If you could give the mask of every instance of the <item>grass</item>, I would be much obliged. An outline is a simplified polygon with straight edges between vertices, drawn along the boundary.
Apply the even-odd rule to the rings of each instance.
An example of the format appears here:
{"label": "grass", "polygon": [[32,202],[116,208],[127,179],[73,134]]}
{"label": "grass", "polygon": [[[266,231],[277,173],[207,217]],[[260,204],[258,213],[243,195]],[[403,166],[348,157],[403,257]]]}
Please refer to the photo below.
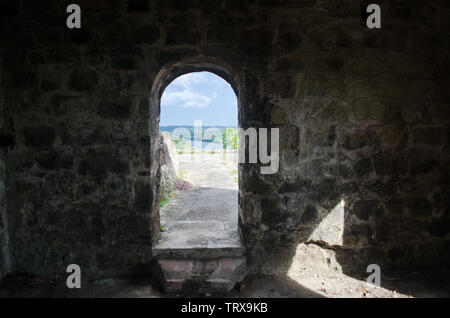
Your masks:
{"label": "grass", "polygon": [[175,196],[175,193],[173,192],[171,192],[168,197],[160,201],[160,206],[159,204],[160,208],[161,208],[167,204],[169,200]]}
{"label": "grass", "polygon": [[169,198],[167,198],[163,199],[160,203],[160,208],[161,208],[166,205],[167,201],[168,203]]}

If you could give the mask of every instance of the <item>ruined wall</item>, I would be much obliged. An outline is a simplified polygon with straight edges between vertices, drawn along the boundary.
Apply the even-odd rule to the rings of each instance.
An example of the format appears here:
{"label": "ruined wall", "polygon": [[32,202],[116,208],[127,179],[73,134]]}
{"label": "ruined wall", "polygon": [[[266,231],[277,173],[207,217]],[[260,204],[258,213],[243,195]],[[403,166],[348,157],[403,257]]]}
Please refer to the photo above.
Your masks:
{"label": "ruined wall", "polygon": [[[3,68],[2,49],[0,49],[0,281],[10,270],[9,240],[7,220],[6,193],[6,157],[10,139],[8,136],[7,121],[4,115],[5,114],[4,105]],[[0,30],[0,45],[3,46],[2,33]]]}
{"label": "ruined wall", "polygon": [[[288,268],[294,251],[283,247],[303,242],[312,242],[335,251],[343,270],[363,272],[368,264],[374,263],[389,267],[418,267],[449,266],[449,218],[449,92],[444,89],[449,83],[449,44],[448,40],[449,8],[441,2],[382,2],[383,24],[381,31],[368,30],[361,22],[353,1],[313,1],[315,6],[302,9],[285,20],[278,30],[278,44],[264,76],[254,84],[261,96],[270,96],[264,114],[272,125],[280,128],[282,147],[279,174],[258,178],[255,172],[243,178],[245,192],[240,194],[245,216],[244,233],[261,248],[253,250],[255,258],[263,261],[269,270],[274,267]],[[283,84],[278,92],[273,80],[275,73]],[[251,214],[251,206],[261,207]],[[281,246],[276,253],[272,246]],[[295,21],[299,21],[299,27],[295,28]]]}
{"label": "ruined wall", "polygon": [[159,134],[160,138],[160,150],[159,154],[160,158],[160,177],[159,196],[159,200],[161,201],[169,198],[175,187],[177,179],[178,165],[178,154],[172,141],[170,132],[162,132]]}
{"label": "ruined wall", "polygon": [[0,149],[0,281],[10,270],[10,266],[9,243],[6,209],[5,184],[5,158],[3,150]]}
{"label": "ruined wall", "polygon": [[91,14],[83,9],[84,29],[71,32],[65,27],[65,1],[38,2],[24,1],[17,15],[6,18],[5,41],[8,45],[5,58],[7,88],[5,94],[5,103],[13,123],[15,146],[8,154],[8,217],[14,271],[41,274],[64,274],[66,266],[71,263],[79,264],[88,279],[90,273],[109,275],[138,272],[151,256],[151,233],[157,232],[156,210],[152,208],[155,191],[150,183],[149,94],[149,83],[144,72],[144,66],[130,65],[124,53],[137,54],[136,49],[116,40],[116,32],[105,24],[115,20],[115,15],[108,9]]}
{"label": "ruined wall", "polygon": [[[449,74],[449,8],[445,1],[380,1],[383,17],[381,30],[368,30],[361,16],[362,1],[353,0],[325,1],[320,0],[168,1],[79,1],[83,13],[82,30],[68,30],[65,26],[65,1],[22,1],[20,10],[5,18],[5,103],[13,126],[15,147],[8,153],[8,217],[14,270],[38,273],[64,273],[66,264],[79,263],[86,273],[101,275],[140,273],[149,268],[151,241],[157,238],[159,217],[157,209],[158,177],[158,96],[150,96],[150,90],[162,69],[175,69],[179,72],[212,70],[228,79],[238,92],[240,124],[244,127],[280,127],[280,170],[277,174],[261,176],[257,165],[240,165],[240,224],[253,268],[272,270],[288,267],[298,244],[309,240],[336,250],[343,265],[352,263],[366,267],[369,262],[401,267],[440,267],[450,264],[448,257],[450,224],[449,205]],[[335,238],[326,231],[341,221],[343,236]],[[335,221],[324,222],[329,215],[336,215]]]}

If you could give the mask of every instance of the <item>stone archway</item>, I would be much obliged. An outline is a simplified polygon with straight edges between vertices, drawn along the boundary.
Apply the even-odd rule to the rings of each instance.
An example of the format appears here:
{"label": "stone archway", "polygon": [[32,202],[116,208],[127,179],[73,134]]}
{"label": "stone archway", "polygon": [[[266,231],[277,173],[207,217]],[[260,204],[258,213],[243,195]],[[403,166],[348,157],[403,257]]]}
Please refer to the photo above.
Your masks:
{"label": "stone archway", "polygon": [[[165,88],[176,78],[184,74],[195,72],[200,72],[205,71],[213,73],[219,76],[229,83],[233,89],[237,97],[238,105],[238,123],[241,124],[241,113],[239,110],[241,107],[241,103],[239,91],[239,79],[235,72],[227,65],[223,61],[216,59],[203,57],[195,59],[187,60],[174,63],[161,69],[154,79],[151,91],[150,104],[150,125],[151,153],[151,161],[153,164],[159,160],[152,160],[158,156],[159,142],[160,101]],[[160,223],[159,210],[159,206],[155,204],[152,206],[158,210],[157,217],[153,220],[158,223],[151,226],[154,229],[158,231],[152,231],[152,242],[155,242],[159,234]],[[155,185],[160,184],[159,175],[156,169],[152,169],[151,179],[151,183]]]}
{"label": "stone archway", "polygon": [[[159,269],[162,284],[165,290],[172,292],[188,291],[192,289],[204,292],[223,292],[228,291],[245,276],[247,269],[246,265],[245,248],[235,230],[224,236],[231,236],[227,239],[216,238],[217,232],[211,237],[207,236],[197,243],[177,245],[180,233],[200,233],[193,223],[202,224],[202,222],[181,222],[176,224],[188,224],[190,228],[181,232],[175,232],[163,236],[158,243],[159,232],[154,232],[157,237],[152,237],[153,247],[153,255],[156,259]],[[151,144],[159,147],[159,125],[162,92],[175,78],[188,73],[207,71],[219,76],[230,84],[236,95],[239,109],[241,105],[239,90],[239,80],[229,68],[219,61],[203,59],[199,61],[188,61],[176,63],[161,70],[157,75],[153,83],[151,94],[150,107],[151,120],[150,131]],[[157,217],[153,220],[158,224],[151,227],[160,229],[161,220],[159,207],[156,203]],[[152,184],[159,184],[161,175],[157,172],[150,176]],[[158,158],[158,150],[152,146],[152,158]],[[190,236],[188,235],[183,241],[188,240]],[[175,240],[167,238],[176,236]],[[239,124],[242,122],[239,115]],[[160,162],[152,159],[151,162]],[[209,222],[215,224],[220,222]],[[236,221],[235,226],[240,223]]]}

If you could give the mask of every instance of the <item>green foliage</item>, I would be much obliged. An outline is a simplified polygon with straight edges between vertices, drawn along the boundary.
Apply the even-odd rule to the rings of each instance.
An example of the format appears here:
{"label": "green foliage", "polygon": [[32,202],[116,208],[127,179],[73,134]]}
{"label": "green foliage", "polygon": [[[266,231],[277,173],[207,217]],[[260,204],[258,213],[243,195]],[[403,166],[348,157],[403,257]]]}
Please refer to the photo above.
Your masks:
{"label": "green foliage", "polygon": [[160,201],[160,208],[161,208],[167,204],[169,200],[175,196],[175,194],[176,193],[172,192],[168,195],[169,196]]}
{"label": "green foliage", "polygon": [[169,198],[166,198],[160,201],[160,208],[161,208],[168,202]]}
{"label": "green foliage", "polygon": [[227,128],[223,130],[222,138],[223,136],[223,148],[224,150],[229,149],[238,149],[239,141],[238,132],[236,129],[232,128]]}

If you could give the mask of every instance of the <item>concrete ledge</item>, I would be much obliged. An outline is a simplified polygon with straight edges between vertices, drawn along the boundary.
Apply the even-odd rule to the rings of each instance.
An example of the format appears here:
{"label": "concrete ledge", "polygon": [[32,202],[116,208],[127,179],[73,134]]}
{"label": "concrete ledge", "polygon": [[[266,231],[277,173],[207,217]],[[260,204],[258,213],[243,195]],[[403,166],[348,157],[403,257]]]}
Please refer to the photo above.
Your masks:
{"label": "concrete ledge", "polygon": [[218,258],[216,259],[190,260],[159,260],[158,263],[162,277],[161,282],[165,291],[171,293],[220,293],[229,291],[239,282],[244,279],[246,272],[246,258]]}
{"label": "concrete ledge", "polygon": [[210,248],[193,248],[175,249],[157,248],[153,248],[152,252],[154,257],[158,259],[193,259],[212,258],[229,257],[234,258],[241,257],[245,256],[245,247],[241,246],[236,247]]}

